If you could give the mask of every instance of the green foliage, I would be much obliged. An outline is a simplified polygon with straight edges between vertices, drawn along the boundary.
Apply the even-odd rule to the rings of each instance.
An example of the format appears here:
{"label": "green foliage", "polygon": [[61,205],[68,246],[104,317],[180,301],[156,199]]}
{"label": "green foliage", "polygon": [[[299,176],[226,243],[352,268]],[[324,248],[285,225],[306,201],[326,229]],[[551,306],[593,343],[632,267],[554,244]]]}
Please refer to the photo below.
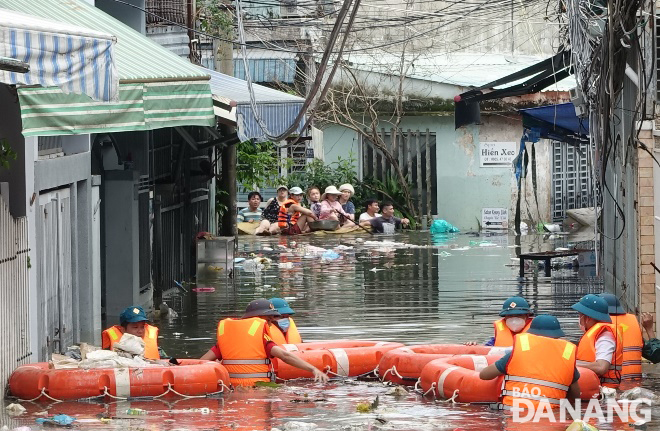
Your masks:
{"label": "green foliage", "polygon": [[326,187],[332,185],[338,187],[342,184],[349,183],[353,185],[357,192],[359,183],[354,165],[355,159],[351,153],[347,159],[338,158],[336,161],[326,165],[321,159],[315,159],[307,165],[305,171],[295,173],[287,177],[286,181],[290,187],[296,186],[300,187],[306,192],[309,187],[316,186],[323,192]]}
{"label": "green foliage", "polygon": [[197,0],[197,8],[200,27],[203,32],[213,35],[228,38],[233,38],[233,18],[231,14],[223,3],[218,1],[202,0]]}
{"label": "green foliage", "polygon": [[0,142],[0,167],[7,169],[9,169],[9,164],[10,160],[14,160],[17,158],[17,154],[13,151],[6,139],[2,139]]}
{"label": "green foliage", "polygon": [[276,146],[271,142],[252,143],[250,140],[237,145],[237,180],[243,191],[253,190],[255,186],[260,188],[269,187],[274,187],[279,181],[279,174],[280,162]]}
{"label": "green foliage", "polygon": [[[407,207],[404,191],[404,187],[400,184],[397,177],[393,173],[388,172],[384,181],[374,178],[365,178],[362,184],[363,189],[366,189],[383,201],[391,201],[394,206],[396,216],[409,219],[411,224],[411,228],[415,229],[416,222],[411,209]],[[413,187],[408,184],[409,191]]]}

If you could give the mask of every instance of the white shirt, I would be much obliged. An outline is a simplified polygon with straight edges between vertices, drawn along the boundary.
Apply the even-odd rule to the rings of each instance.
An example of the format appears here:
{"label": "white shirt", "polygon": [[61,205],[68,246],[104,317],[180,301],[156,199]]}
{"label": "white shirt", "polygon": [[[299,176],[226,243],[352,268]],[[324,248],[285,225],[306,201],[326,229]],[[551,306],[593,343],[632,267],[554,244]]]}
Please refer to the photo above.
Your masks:
{"label": "white shirt", "polygon": [[367,212],[365,212],[361,214],[359,218],[359,222],[368,221],[372,219],[373,218],[380,217],[381,215],[376,213],[374,217],[370,216]]}
{"label": "white shirt", "polygon": [[604,360],[611,364],[612,362],[612,357],[615,351],[616,347],[616,342],[613,335],[608,331],[604,331],[596,340],[595,344],[596,356],[595,360]]}

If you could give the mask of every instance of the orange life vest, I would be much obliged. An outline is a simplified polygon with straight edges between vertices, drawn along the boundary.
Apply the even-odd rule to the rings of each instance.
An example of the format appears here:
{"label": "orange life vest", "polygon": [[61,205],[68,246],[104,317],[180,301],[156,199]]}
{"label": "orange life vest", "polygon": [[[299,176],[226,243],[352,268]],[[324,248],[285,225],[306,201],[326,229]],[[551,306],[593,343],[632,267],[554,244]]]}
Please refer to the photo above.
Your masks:
{"label": "orange life vest", "polygon": [[289,317],[290,325],[285,335],[283,332],[276,324],[271,325],[270,329],[270,333],[274,342],[279,345],[286,344],[297,344],[302,343],[302,339],[298,331],[294,321],[291,317]]}
{"label": "orange life vest", "polygon": [[217,344],[222,356],[222,363],[229,373],[230,380],[233,385],[248,386],[254,386],[256,382],[269,382],[273,376],[269,360],[264,347],[264,337],[271,338],[266,320],[256,317],[243,319],[236,319],[228,318],[220,321],[217,328]]}
{"label": "orange life vest", "polygon": [[[144,358],[155,360],[160,359],[160,356],[158,346],[158,328],[149,324],[145,324],[145,334],[142,338],[145,344]],[[124,332],[123,327],[119,325],[116,325],[103,331],[102,336],[102,348],[111,351],[115,343],[119,342]]]}
{"label": "orange life vest", "polygon": [[286,335],[286,339],[288,344],[298,344],[303,342],[299,332],[293,318],[289,317],[290,322],[290,326],[288,330]]}
{"label": "orange life vest", "polygon": [[296,224],[301,214],[300,212],[296,212],[291,215],[288,211],[291,205],[299,203],[293,199],[288,199],[280,205],[278,216],[278,226],[281,228],[286,228],[291,225]]}
{"label": "orange life vest", "polygon": [[525,399],[530,401],[534,406],[538,406],[540,400],[547,400],[554,407],[558,407],[561,399],[565,398],[573,379],[576,366],[576,346],[568,341],[524,333],[515,336],[512,353],[506,369],[501,396],[501,405],[503,409],[510,409],[514,404],[514,399]]}
{"label": "orange life vest", "polygon": [[601,385],[616,388],[620,385],[623,356],[623,344],[621,334],[614,324],[599,322],[592,326],[582,337],[578,345],[577,358],[579,366],[581,363],[590,363],[596,361],[596,349],[595,344],[600,335],[605,331],[609,331],[614,337],[616,341],[616,346],[612,361],[609,369],[604,375],[600,376]]}
{"label": "orange life vest", "polygon": [[[501,347],[511,347],[513,344],[513,338],[514,334],[508,327],[505,322],[505,318],[502,318],[494,322],[495,335],[495,339],[494,346]],[[525,333],[529,328],[531,324],[532,319],[527,319],[527,323],[520,333]]]}
{"label": "orange life vest", "polygon": [[622,315],[611,315],[613,323],[618,326],[623,340],[623,358],[621,374],[621,379],[641,379],[642,375],[641,359],[642,357],[642,350],[644,343],[641,330],[636,316],[630,313]]}

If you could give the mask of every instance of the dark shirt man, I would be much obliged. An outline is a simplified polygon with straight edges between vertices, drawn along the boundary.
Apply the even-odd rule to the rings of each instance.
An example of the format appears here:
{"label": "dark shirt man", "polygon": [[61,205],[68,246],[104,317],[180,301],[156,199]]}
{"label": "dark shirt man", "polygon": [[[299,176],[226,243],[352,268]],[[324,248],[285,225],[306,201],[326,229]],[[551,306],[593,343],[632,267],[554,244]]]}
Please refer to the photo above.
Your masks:
{"label": "dark shirt man", "polygon": [[394,233],[394,229],[398,229],[403,226],[405,227],[409,225],[409,220],[406,218],[401,219],[394,216],[394,210],[392,202],[383,202],[381,206],[382,213],[381,217],[374,218],[362,223],[372,226],[374,233],[387,233],[389,234]]}

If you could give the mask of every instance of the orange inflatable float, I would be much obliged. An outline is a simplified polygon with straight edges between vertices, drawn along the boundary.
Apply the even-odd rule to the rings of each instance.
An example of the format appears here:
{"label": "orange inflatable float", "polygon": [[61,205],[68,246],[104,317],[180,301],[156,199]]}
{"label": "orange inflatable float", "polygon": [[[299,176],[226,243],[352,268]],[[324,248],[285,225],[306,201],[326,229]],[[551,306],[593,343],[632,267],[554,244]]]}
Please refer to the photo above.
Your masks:
{"label": "orange inflatable float", "polygon": [[[384,354],[393,349],[404,346],[400,343],[352,340],[339,340],[293,344],[285,344],[281,346],[321,370],[337,376],[349,376],[354,377],[370,373],[377,367]],[[273,359],[274,366],[278,379],[286,380],[298,378],[309,378],[314,377],[311,373],[291,366],[277,359]]]}
{"label": "orange inflatable float", "polygon": [[[452,399],[458,402],[473,403],[497,402],[501,393],[503,376],[492,380],[483,380],[479,379],[479,373],[483,368],[496,362],[501,356],[464,355],[437,359],[430,362],[423,369],[421,375],[421,390],[425,395],[429,394],[437,398]],[[590,399],[600,394],[600,383],[596,374],[589,369],[578,367],[580,374],[579,384],[583,399]]]}
{"label": "orange inflatable float", "polygon": [[221,392],[228,387],[230,381],[228,371],[218,362],[188,359],[182,359],[179,366],[132,368],[92,369],[50,369],[48,363],[29,364],[18,367],[11,375],[9,381],[10,394],[24,400],[40,399],[69,400],[105,396],[122,398],[137,397],[151,397],[167,395],[181,395],[190,396],[203,395]]}
{"label": "orange inflatable float", "polygon": [[455,344],[433,344],[431,345],[419,345],[402,347],[388,351],[381,360],[378,366],[378,374],[382,380],[391,382],[402,385],[415,385],[419,378],[425,365],[436,359],[466,354],[477,355],[496,355],[503,356],[506,348],[500,347],[476,346],[470,346]]}

